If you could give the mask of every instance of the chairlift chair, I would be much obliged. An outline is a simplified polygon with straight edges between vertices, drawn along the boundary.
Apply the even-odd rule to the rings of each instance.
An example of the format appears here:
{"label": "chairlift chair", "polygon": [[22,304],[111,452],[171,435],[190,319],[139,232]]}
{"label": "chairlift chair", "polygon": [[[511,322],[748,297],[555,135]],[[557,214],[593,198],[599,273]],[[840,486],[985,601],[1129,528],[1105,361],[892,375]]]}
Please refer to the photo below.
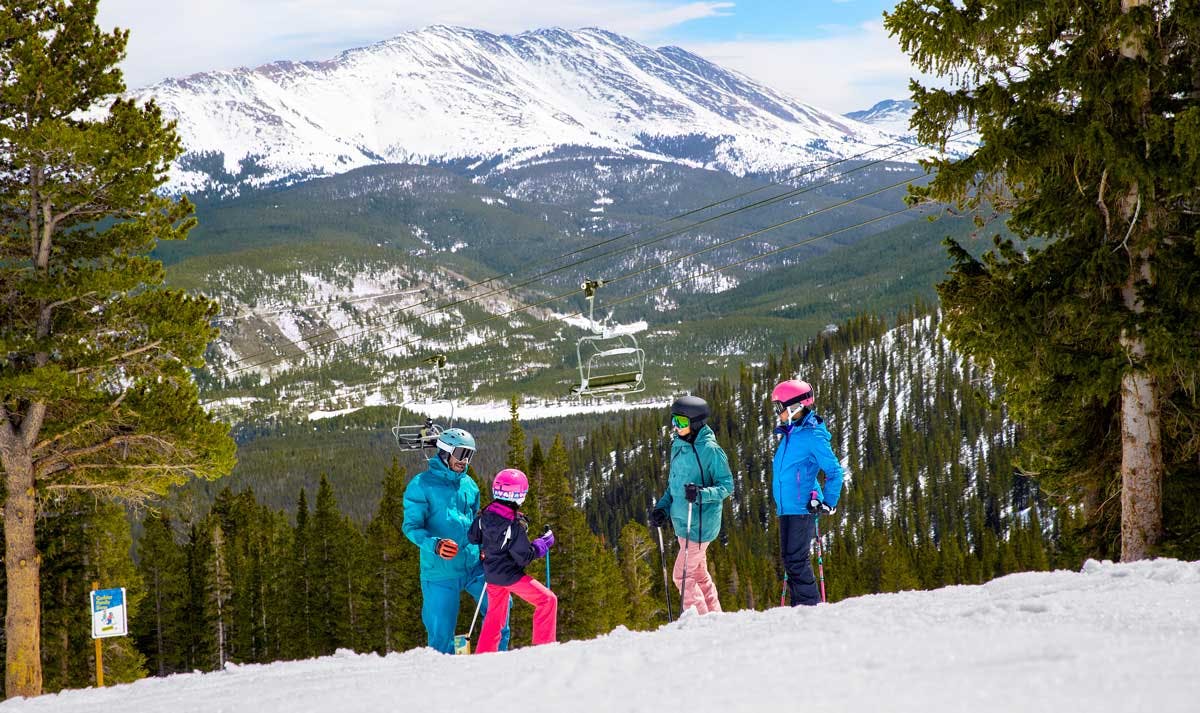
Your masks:
{"label": "chairlift chair", "polygon": [[581,285],[589,305],[589,327],[594,333],[580,338],[577,344],[577,363],[579,371],[579,383],[572,387],[571,393],[581,398],[597,396],[615,396],[641,392],[645,390],[645,351],[638,346],[636,338],[631,334],[616,332],[611,323],[612,313],[602,321],[597,321],[594,316],[594,304],[597,291],[604,284],[604,280],[588,280]]}
{"label": "chairlift chair", "polygon": [[450,409],[449,426],[445,427],[434,422],[432,417],[426,416],[422,424],[415,425],[405,424],[404,420],[406,411],[405,406],[418,402],[414,400],[407,401],[400,406],[396,424],[391,430],[399,449],[403,451],[426,451],[427,456],[429,450],[436,449],[436,442],[441,433],[453,427],[455,406],[454,401],[443,397],[444,389],[442,371],[446,363],[446,355],[438,354],[423,361],[432,366],[436,390],[430,397],[424,400],[425,404],[444,402],[449,403]]}

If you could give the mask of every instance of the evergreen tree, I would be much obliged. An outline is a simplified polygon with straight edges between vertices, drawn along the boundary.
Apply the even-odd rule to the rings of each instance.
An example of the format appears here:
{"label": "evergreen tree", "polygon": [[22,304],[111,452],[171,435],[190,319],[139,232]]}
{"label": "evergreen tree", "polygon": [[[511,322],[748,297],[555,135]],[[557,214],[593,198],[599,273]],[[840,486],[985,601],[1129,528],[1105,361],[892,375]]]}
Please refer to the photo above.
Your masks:
{"label": "evergreen tree", "polygon": [[[0,461],[7,493],[4,512],[7,582],[5,695],[35,696],[42,692],[40,556],[37,547],[38,504],[57,492],[80,489],[132,499],[149,497],[191,477],[216,477],[233,466],[233,445],[226,427],[213,421],[199,406],[189,367],[201,367],[204,348],[216,332],[208,325],[218,308],[209,300],[159,288],[164,277],[161,263],[146,256],[157,240],[182,239],[194,223],[191,203],[156,195],[170,163],[183,149],[153,102],[142,107],[127,99],[105,100],[125,90],[118,68],[129,34],[123,31],[105,33],[95,24],[97,0],[66,3],[41,0],[13,0],[0,13],[0,175],[0,362]],[[108,111],[84,113],[105,105]]]}
{"label": "evergreen tree", "polygon": [[130,628],[139,649],[147,654],[150,670],[160,677],[181,670],[182,657],[179,651],[179,632],[177,626],[178,608],[183,596],[185,579],[183,551],[175,541],[170,519],[166,515],[158,514],[145,518],[143,532],[138,543],[138,569],[146,589],[146,596],[140,615],[130,618]]}
{"label": "evergreen tree", "polygon": [[559,599],[558,631],[560,640],[591,638],[601,633],[605,633],[626,620],[628,608],[622,589],[623,580],[614,555],[588,527],[586,516],[576,507],[569,480],[569,455],[561,436],[555,439],[546,458],[542,487],[545,492],[545,516],[557,536],[553,552],[554,590]]}
{"label": "evergreen tree", "polygon": [[637,631],[652,628],[658,607],[650,595],[654,582],[654,572],[649,561],[649,556],[654,547],[651,543],[650,534],[645,526],[636,522],[629,522],[623,527],[620,540],[619,559],[624,586],[628,601],[629,613],[625,623],[627,627]]}
{"label": "evergreen tree", "polygon": [[406,472],[394,459],[383,480],[383,494],[376,514],[367,528],[368,560],[372,586],[369,593],[365,627],[368,633],[366,648],[385,654],[391,651],[402,651],[424,644],[424,632],[420,621],[419,550],[413,547],[402,532],[403,514],[403,496],[407,481]]}
{"label": "evergreen tree", "polygon": [[[1200,18],[1193,4],[1158,0],[1128,0],[1087,5],[1059,0],[1033,4],[1011,0],[983,0],[964,4],[903,0],[887,17],[887,26],[921,69],[949,75],[956,81],[945,90],[912,85],[918,107],[912,122],[922,142],[943,143],[964,119],[979,130],[984,143],[964,160],[934,159],[927,166],[938,175],[915,196],[953,203],[986,216],[987,209],[1008,215],[1007,228],[1028,246],[997,236],[994,250],[978,260],[952,240],[949,244],[955,267],[938,290],[946,310],[945,331],[958,350],[995,368],[1014,417],[1027,427],[1028,470],[1087,510],[1094,555],[1119,557],[1135,561],[1162,551],[1200,553],[1200,519],[1183,509],[1163,509],[1164,475],[1175,502],[1198,503],[1200,491],[1200,410],[1194,387],[1200,377],[1200,294],[1192,282],[1200,267],[1194,239],[1200,228],[1196,189],[1200,182],[1200,99],[1194,80],[1200,70]],[[1120,490],[1120,510],[1107,506],[1106,492]]]}
{"label": "evergreen tree", "polygon": [[312,574],[313,546],[306,492],[301,488],[299,495],[292,541],[293,546],[288,575],[289,609],[286,623],[288,634],[285,644],[285,658],[309,658],[315,655],[315,649],[318,633],[314,625],[314,618],[318,613],[313,597],[315,592]]}

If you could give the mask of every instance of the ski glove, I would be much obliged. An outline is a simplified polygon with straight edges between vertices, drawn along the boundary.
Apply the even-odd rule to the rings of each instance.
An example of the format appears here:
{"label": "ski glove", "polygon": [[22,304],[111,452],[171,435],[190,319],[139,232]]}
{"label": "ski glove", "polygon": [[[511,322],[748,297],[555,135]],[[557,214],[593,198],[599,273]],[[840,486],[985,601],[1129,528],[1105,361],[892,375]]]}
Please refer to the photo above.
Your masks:
{"label": "ski glove", "polygon": [[836,511],[836,506],[831,506],[824,502],[819,500],[814,497],[810,499],[807,508],[810,514],[833,515]]}
{"label": "ski glove", "polygon": [[690,503],[695,503],[699,498],[700,487],[694,483],[689,483],[685,485],[685,498]]}
{"label": "ski glove", "polygon": [[547,531],[543,536],[536,539],[530,543],[534,550],[537,557],[544,557],[549,550],[555,543],[555,539],[552,531]]}
{"label": "ski glove", "polygon": [[453,559],[457,554],[459,549],[457,544],[454,540],[448,539],[439,539],[435,545],[434,550],[436,554],[444,559]]}
{"label": "ski glove", "polygon": [[669,517],[667,511],[663,509],[654,509],[650,514],[648,520],[650,525],[657,528],[662,527],[667,521]]}

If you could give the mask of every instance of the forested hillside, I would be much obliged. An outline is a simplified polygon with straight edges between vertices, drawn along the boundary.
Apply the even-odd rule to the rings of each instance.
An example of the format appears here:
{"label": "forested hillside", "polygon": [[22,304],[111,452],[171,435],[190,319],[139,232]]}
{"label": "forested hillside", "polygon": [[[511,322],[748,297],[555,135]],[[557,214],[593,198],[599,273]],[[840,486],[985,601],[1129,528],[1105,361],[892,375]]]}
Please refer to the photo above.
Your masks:
{"label": "forested hillside", "polygon": [[[704,381],[695,390],[715,407],[711,422],[734,467],[736,486],[720,541],[710,551],[710,564],[727,610],[776,605],[781,585],[769,466],[773,444],[765,395],[781,377],[799,375],[817,385],[817,409],[827,420],[849,473],[839,513],[824,521],[825,569],[831,601],[864,593],[983,581],[1012,571],[1079,565],[1063,534],[1073,526],[1071,510],[1049,507],[1031,479],[1019,475],[1013,462],[1018,435],[997,406],[988,376],[950,351],[937,333],[937,315],[920,312],[907,315],[894,327],[873,316],[856,318],[735,377]],[[49,567],[44,574],[47,624],[69,618],[93,577],[122,581],[130,590],[137,644],[113,652],[128,663],[125,675],[219,668],[223,661],[257,662],[325,654],[340,648],[385,651],[424,645],[418,609],[417,550],[400,534],[403,489],[420,458],[397,459],[378,422],[387,416],[369,409],[290,432],[243,433],[241,474],[214,496],[195,489],[181,492],[170,507],[141,519],[137,571],[119,563],[129,526],[109,507],[74,499],[53,503],[40,547],[51,552],[69,529],[104,528],[109,556],[79,554],[72,571]],[[552,583],[560,598],[559,640],[590,637],[622,624],[638,630],[665,621],[666,611],[655,536],[644,526],[647,504],[665,487],[666,410],[656,409],[617,416],[603,414],[546,424],[513,422],[475,428],[484,446],[475,473],[486,494],[489,474],[504,464],[526,468],[534,482],[526,508],[534,524],[552,523],[561,543],[552,551]],[[44,636],[54,686],[86,685],[89,641],[48,624]],[[528,609],[517,605],[513,626],[528,639]],[[531,564],[530,574],[544,577],[541,561]],[[464,602],[461,625],[464,630],[471,610]]]}

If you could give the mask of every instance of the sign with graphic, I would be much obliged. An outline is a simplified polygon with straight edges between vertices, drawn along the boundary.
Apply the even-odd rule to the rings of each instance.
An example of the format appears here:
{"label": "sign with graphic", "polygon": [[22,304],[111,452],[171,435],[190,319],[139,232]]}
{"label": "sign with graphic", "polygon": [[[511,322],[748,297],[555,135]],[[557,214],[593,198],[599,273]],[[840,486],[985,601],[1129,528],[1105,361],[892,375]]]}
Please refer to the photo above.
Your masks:
{"label": "sign with graphic", "polygon": [[127,614],[125,588],[116,588],[91,591],[92,635],[94,639],[127,635]]}

